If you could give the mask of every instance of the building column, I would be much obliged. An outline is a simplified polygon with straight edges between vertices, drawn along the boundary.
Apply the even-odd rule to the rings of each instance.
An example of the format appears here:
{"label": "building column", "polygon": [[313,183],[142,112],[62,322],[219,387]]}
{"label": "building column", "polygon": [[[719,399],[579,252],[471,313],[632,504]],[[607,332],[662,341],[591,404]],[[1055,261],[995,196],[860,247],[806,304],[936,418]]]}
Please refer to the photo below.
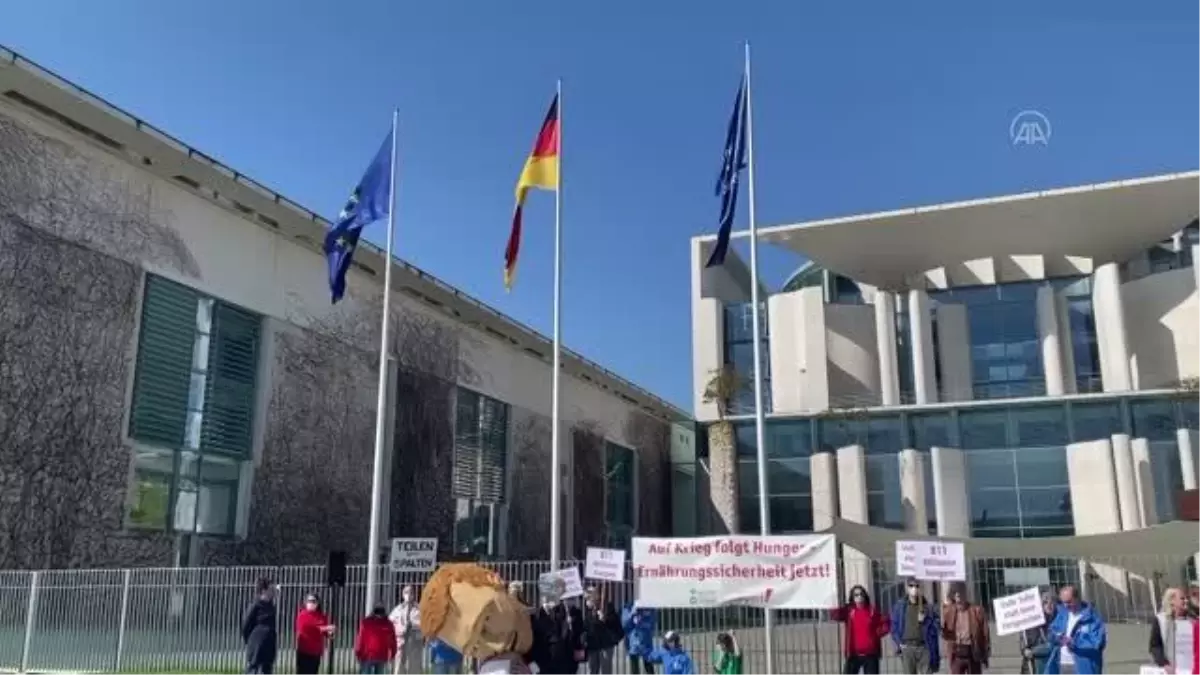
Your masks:
{"label": "building column", "polygon": [[1152,459],[1149,442],[1146,438],[1134,438],[1131,442],[1133,465],[1139,515],[1143,527],[1148,527],[1159,524],[1160,520],[1157,510],[1156,493],[1153,477]]}
{"label": "building column", "polygon": [[910,339],[911,344],[915,403],[920,404],[933,403],[938,401],[936,382],[935,357],[932,340],[932,326],[929,297],[924,289],[911,289],[908,295]]}
{"label": "building column", "polygon": [[716,402],[705,402],[704,393],[711,378],[724,366],[725,360],[724,329],[724,307],[717,298],[701,298],[693,302],[693,353],[693,368],[694,412],[698,420],[715,420],[719,418]]}
{"label": "building column", "polygon": [[971,358],[970,333],[966,305],[940,303],[936,308],[935,313],[939,338],[936,357],[941,365],[941,395],[943,401],[961,401],[973,399],[973,368]]}
{"label": "building column", "polygon": [[[1067,446],[1067,467],[1075,532],[1077,536],[1111,533],[1121,531],[1121,515],[1117,493],[1111,439],[1101,439],[1072,443]],[[1092,602],[1128,602],[1129,585],[1127,577],[1123,570],[1113,565],[1080,560],[1080,577],[1084,584],[1085,596]],[[1089,572],[1089,567],[1096,574],[1094,579]]]}
{"label": "building column", "polygon": [[[864,448],[860,445],[850,445],[837,449],[837,481],[840,512],[843,519],[869,525],[866,478],[865,457]],[[842,552],[844,573],[843,578],[847,588],[858,584],[871,589],[873,579],[871,559],[856,549],[843,545]]]}
{"label": "building column", "polygon": [[1191,250],[1193,261],[1193,266],[1195,281],[1198,289],[1200,289],[1200,263],[1200,245],[1192,245]]}
{"label": "building column", "polygon": [[925,478],[925,455],[919,451],[914,449],[903,449],[897,456],[899,465],[900,489],[905,530],[922,535],[928,535],[928,521]]}
{"label": "building column", "polygon": [[838,472],[833,453],[827,451],[812,453],[810,462],[813,522],[813,532],[819,532],[832,527],[838,513],[837,478]]}
{"label": "building column", "polygon": [[1128,391],[1133,388],[1130,366],[1130,359],[1121,291],[1120,271],[1117,263],[1107,263],[1096,268],[1093,277],[1093,305],[1103,382],[1103,390],[1107,392]]}
{"label": "building column", "polygon": [[1045,382],[1045,394],[1049,396],[1062,396],[1065,391],[1065,376],[1062,358],[1062,331],[1059,325],[1057,307],[1054,288],[1047,284],[1038,287],[1036,297],[1036,316]]}
{"label": "building column", "polygon": [[877,349],[879,363],[881,404],[885,406],[900,404],[897,350],[895,294],[879,288],[875,294],[874,309]]}
{"label": "building column", "polygon": [[1195,431],[1187,428],[1178,428],[1177,433],[1177,441],[1180,458],[1182,481],[1184,490],[1192,490],[1197,489],[1197,472],[1193,456],[1193,449],[1197,440]]}
{"label": "building column", "polygon": [[1135,530],[1142,528],[1138,505],[1136,482],[1131,440],[1128,434],[1114,434],[1111,438],[1111,442],[1116,491],[1121,530]]}
{"label": "building column", "polygon": [[1055,293],[1055,306],[1060,335],[1062,366],[1065,393],[1078,393],[1077,373],[1074,358],[1074,348],[1070,322],[1069,301],[1063,293]]}
{"label": "building column", "polygon": [[962,538],[970,537],[970,523],[971,513],[967,485],[964,451],[954,448],[934,447],[930,450],[938,536]]}

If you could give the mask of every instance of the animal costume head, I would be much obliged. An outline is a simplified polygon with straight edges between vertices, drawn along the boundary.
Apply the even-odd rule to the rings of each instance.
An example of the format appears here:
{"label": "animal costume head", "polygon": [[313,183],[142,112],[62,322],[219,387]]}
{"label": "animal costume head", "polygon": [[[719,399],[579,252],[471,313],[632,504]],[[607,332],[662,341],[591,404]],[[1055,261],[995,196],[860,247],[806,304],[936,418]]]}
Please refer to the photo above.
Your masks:
{"label": "animal costume head", "polygon": [[529,614],[521,603],[509,595],[502,579],[495,572],[471,563],[443,564],[425,585],[420,598],[420,625],[425,636],[435,636],[453,647],[466,657],[484,660],[506,653],[524,653],[530,650],[533,640]]}

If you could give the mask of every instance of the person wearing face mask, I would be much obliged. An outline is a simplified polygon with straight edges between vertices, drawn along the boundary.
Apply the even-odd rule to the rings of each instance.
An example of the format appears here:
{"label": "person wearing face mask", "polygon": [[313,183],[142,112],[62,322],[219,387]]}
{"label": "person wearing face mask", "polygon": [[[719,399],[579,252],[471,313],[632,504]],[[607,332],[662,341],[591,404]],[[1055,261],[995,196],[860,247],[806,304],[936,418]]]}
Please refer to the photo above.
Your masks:
{"label": "person wearing face mask", "polygon": [[624,636],[619,615],[611,602],[601,597],[594,585],[585,590],[584,628],[587,644],[587,672],[591,675],[609,674],[613,672],[614,649]]}
{"label": "person wearing face mask", "polygon": [[276,660],[278,640],[277,619],[277,611],[275,603],[275,587],[269,579],[260,579],[257,586],[257,599],[246,611],[242,624],[242,635],[246,648],[247,673],[261,673],[267,675],[271,675]]}
{"label": "person wearing face mask", "polygon": [[394,672],[398,675],[402,673],[423,673],[423,661],[424,641],[420,627],[420,618],[419,603],[416,599],[413,586],[407,585],[402,588],[400,601],[391,612],[389,618],[395,629],[397,644],[397,655],[394,666]]}
{"label": "person wearing face mask", "polygon": [[1057,610],[1057,602],[1051,593],[1044,593],[1041,597],[1043,612],[1045,616],[1045,623],[1041,626],[1032,627],[1020,633],[1020,645],[1022,656],[1022,663],[1020,672],[1024,675],[1030,675],[1043,672],[1044,666],[1050,650],[1048,627],[1053,620]]}
{"label": "person wearing face mask", "polygon": [[333,635],[335,628],[321,609],[319,597],[315,594],[309,594],[297,615],[295,624],[296,662],[296,671],[301,674],[316,675],[319,671],[326,641]]}
{"label": "person wearing face mask", "polygon": [[891,611],[891,637],[897,653],[900,657],[904,674],[914,675],[937,672],[940,666],[939,636],[940,630],[937,607],[930,604],[922,592],[920,581],[910,577],[905,584],[905,596],[894,604]]}
{"label": "person wearing face mask", "polygon": [[874,674],[880,672],[881,640],[890,632],[889,619],[873,605],[865,588],[859,584],[851,588],[847,602],[841,607],[834,609],[831,613],[833,620],[841,622],[844,627],[844,673],[863,673]]}
{"label": "person wearing face mask", "polygon": [[577,673],[580,661],[585,660],[586,649],[585,636],[582,625],[582,619],[575,608],[576,617],[572,617],[569,611],[558,598],[551,595],[544,595],[541,606],[532,618],[532,628],[533,638],[532,659],[541,673],[567,674]]}

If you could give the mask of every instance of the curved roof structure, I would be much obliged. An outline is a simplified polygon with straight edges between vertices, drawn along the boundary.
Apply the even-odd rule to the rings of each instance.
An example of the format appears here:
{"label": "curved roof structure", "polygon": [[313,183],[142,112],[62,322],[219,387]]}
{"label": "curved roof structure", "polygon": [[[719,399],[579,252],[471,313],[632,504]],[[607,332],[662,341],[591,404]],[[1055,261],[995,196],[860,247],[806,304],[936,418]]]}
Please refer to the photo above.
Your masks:
{"label": "curved roof structure", "polygon": [[[884,212],[763,228],[759,229],[759,239],[790,249],[828,270],[877,287],[897,289],[911,287],[926,271],[975,260],[1005,256],[1039,255],[1089,259],[1095,265],[1113,261],[1123,261],[1183,228],[1200,214],[1200,170],[1160,176]],[[744,230],[733,236],[749,236]]]}

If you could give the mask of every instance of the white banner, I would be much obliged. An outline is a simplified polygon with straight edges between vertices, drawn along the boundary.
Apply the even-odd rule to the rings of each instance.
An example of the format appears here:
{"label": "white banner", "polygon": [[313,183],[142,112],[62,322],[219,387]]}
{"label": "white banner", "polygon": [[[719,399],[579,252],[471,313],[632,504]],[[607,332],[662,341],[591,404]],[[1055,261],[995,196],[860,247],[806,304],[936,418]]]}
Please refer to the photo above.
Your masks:
{"label": "white banner", "polygon": [[585,578],[603,581],[619,582],[624,581],[626,564],[626,554],[625,550],[588,547],[585,568]]}
{"label": "white banner", "polygon": [[539,576],[538,583],[539,592],[543,597],[561,600],[583,596],[584,590],[578,568],[574,566],[552,572],[543,573]]}
{"label": "white banner", "polygon": [[753,536],[730,535],[698,538],[633,538],[632,555],[638,607],[662,608],[716,607],[734,605],[795,609],[828,608],[839,605],[836,565],[836,542],[833,535]]}
{"label": "white banner", "polygon": [[423,571],[432,571],[436,568],[437,556],[437,538],[393,538],[391,542],[390,567],[392,572]]}
{"label": "white banner", "polygon": [[1040,593],[1037,587],[1032,587],[1018,593],[993,599],[993,616],[995,620],[997,634],[1002,636],[1020,632],[1027,629],[1044,625],[1045,618],[1041,603]]}
{"label": "white banner", "polygon": [[938,581],[966,581],[966,569],[964,544],[960,542],[898,540],[895,545],[897,577],[914,577],[921,580]]}

